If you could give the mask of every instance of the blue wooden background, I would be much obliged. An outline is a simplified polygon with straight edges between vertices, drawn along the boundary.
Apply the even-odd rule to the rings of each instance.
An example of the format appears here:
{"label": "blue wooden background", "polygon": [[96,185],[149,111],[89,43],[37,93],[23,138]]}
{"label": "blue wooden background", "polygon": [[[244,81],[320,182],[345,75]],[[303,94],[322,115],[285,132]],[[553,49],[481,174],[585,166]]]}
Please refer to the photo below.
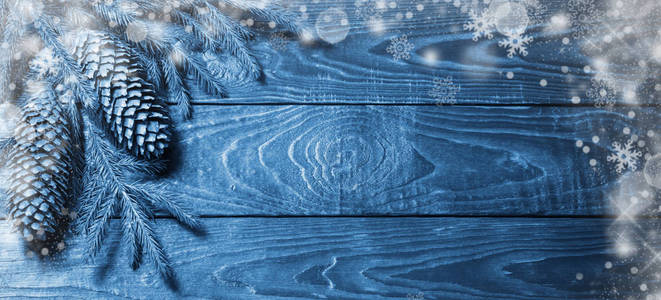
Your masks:
{"label": "blue wooden background", "polygon": [[[617,260],[606,229],[613,224],[613,207],[604,197],[618,181],[617,173],[595,171],[575,142],[589,140],[602,128],[630,128],[634,133],[643,130],[630,122],[631,111],[646,121],[644,130],[659,129],[659,109],[647,98],[638,106],[619,104],[612,110],[596,109],[588,98],[572,105],[571,97],[582,96],[592,77],[582,70],[589,62],[575,44],[563,45],[558,37],[532,27],[535,39],[528,56],[508,58],[496,39],[474,42],[462,26],[468,17],[444,1],[399,1],[395,12],[414,12],[412,19],[385,21],[386,32],[374,35],[353,12],[354,1],[310,1],[305,3],[310,21],[330,6],[346,8],[352,29],[344,41],[334,46],[318,43],[308,45],[287,39],[283,47],[274,47],[267,34],[257,36],[253,46],[265,70],[263,82],[236,82],[226,99],[200,93],[196,94],[193,119],[177,124],[179,141],[170,156],[172,169],[161,181],[201,218],[206,232],[190,233],[165,216],[156,218],[157,230],[175,267],[177,282],[165,284],[148,264],[132,272],[119,245],[118,221],[114,219],[107,253],[91,261],[84,260],[83,241],[68,239],[66,252],[48,260],[28,256],[7,222],[0,223],[0,297],[30,297],[163,299],[170,298],[269,299],[606,299],[639,295],[639,286],[630,282],[630,267],[645,265],[643,259]],[[435,77],[448,77],[461,87],[455,106],[438,106],[429,93]],[[405,33],[414,47],[409,60],[395,60],[386,50],[392,38]],[[564,1],[545,1],[547,18],[564,9]],[[428,50],[440,54],[438,62],[431,64],[423,57]],[[597,145],[590,150],[593,156],[605,156],[609,150]],[[657,221],[650,217],[638,225],[654,227]],[[418,2],[429,5],[418,12]]]}

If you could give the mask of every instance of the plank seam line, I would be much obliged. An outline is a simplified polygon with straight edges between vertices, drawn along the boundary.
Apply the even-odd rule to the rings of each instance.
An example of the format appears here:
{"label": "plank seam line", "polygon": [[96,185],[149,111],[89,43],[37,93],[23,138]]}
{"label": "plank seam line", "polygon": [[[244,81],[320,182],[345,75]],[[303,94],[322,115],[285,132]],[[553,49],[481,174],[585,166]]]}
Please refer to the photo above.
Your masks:
{"label": "plank seam line", "polygon": [[[382,218],[517,218],[540,219],[559,219],[563,218],[570,219],[616,219],[621,216],[616,215],[589,215],[585,214],[569,215],[560,214],[554,215],[515,214],[494,214],[488,215],[484,214],[480,215],[460,214],[402,214],[388,215],[384,214],[364,215],[271,215],[249,214],[247,215],[202,215],[198,217],[202,219],[227,218],[313,218],[375,218],[373,219]],[[661,215],[657,216],[651,215],[643,215],[635,217],[639,219],[661,219]],[[164,218],[173,219],[172,217],[164,216],[159,216],[156,218]]]}
{"label": "plank seam line", "polygon": [[[271,219],[292,219],[317,218],[356,219],[383,219],[387,218],[391,219],[400,218],[455,218],[459,219],[463,218],[484,219],[494,219],[498,218],[507,219],[617,219],[618,215],[507,215],[503,214],[485,215],[470,215],[448,214],[411,215],[410,215],[254,215],[202,215],[197,218],[204,219],[258,218]],[[635,219],[648,220],[652,220],[661,219],[661,215],[657,216],[648,216],[639,216]],[[176,218],[169,216],[155,216],[154,219],[161,219],[166,220],[170,219],[174,220]],[[0,221],[7,221],[6,217],[0,217]],[[119,217],[115,216],[110,218],[118,221]]]}
{"label": "plank seam line", "polygon": [[[420,106],[425,107],[440,106],[434,103],[381,103],[359,102],[352,102],[348,103],[320,102],[309,103],[303,102],[261,102],[257,103],[247,102],[193,102],[192,106]],[[523,103],[457,103],[450,105],[441,105],[444,107],[450,107],[454,106],[463,107],[546,107],[575,107],[601,109],[596,107],[592,104],[587,103],[583,104],[543,103],[531,103],[527,104]],[[661,104],[651,103],[645,104],[615,104],[613,108],[660,108]]]}

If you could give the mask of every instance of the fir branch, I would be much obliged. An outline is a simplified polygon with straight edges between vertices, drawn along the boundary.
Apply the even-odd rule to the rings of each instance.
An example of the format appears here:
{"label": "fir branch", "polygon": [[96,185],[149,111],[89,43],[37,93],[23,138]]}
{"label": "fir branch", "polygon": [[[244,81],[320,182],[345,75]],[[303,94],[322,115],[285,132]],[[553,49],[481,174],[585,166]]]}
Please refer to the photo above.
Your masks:
{"label": "fir branch", "polygon": [[176,105],[177,110],[180,115],[187,119],[191,114],[190,96],[182,81],[182,77],[171,57],[161,60],[161,66],[165,80],[168,89],[168,93],[170,97]]}
{"label": "fir branch", "polygon": [[208,24],[206,27],[199,23],[197,19],[194,18],[185,12],[179,10],[175,10],[170,13],[172,14],[177,21],[185,27],[189,27],[191,32],[202,44],[202,48],[206,50],[211,49],[215,49],[218,47],[215,36],[209,32],[210,27]]}
{"label": "fir branch", "polygon": [[153,217],[149,211],[139,200],[143,196],[148,196],[137,191],[133,184],[128,182],[119,164],[115,164],[120,156],[112,151],[107,141],[102,138],[102,131],[93,123],[86,119],[88,147],[87,148],[87,158],[88,170],[95,173],[92,180],[100,180],[104,185],[88,183],[92,187],[85,190],[86,202],[93,204],[87,206],[84,212],[86,221],[82,223],[86,227],[87,239],[91,256],[95,255],[99,250],[103,240],[109,219],[114,211],[115,206],[120,209],[124,230],[123,236],[129,247],[132,257],[132,267],[136,269],[139,265],[141,252],[144,247],[148,255],[152,259],[163,276],[167,278],[171,275],[171,268],[162,248],[148,222]]}
{"label": "fir branch", "polygon": [[98,18],[88,10],[87,10],[80,6],[75,3],[63,3],[61,8],[66,16],[65,18],[66,22],[63,26],[70,30],[75,30],[81,27],[88,27],[92,26],[97,27],[100,25]]}
{"label": "fir branch", "polygon": [[143,249],[147,253],[149,258],[153,261],[159,272],[165,278],[171,278],[173,274],[173,270],[169,261],[155,233],[148,222],[151,217],[145,213],[147,211],[143,204],[130,195],[137,195],[137,191],[135,187],[129,187],[127,193],[124,193],[121,203],[122,218],[124,230],[124,236],[127,242],[133,249],[132,267],[135,269],[140,265],[140,255]]}
{"label": "fir branch", "polygon": [[69,130],[72,144],[72,175],[70,179],[70,187],[72,195],[72,199],[76,200],[80,199],[84,188],[82,179],[84,174],[85,162],[84,152],[85,146],[85,140],[83,134],[82,127],[83,125],[81,112],[73,101],[69,101],[66,108],[70,126]]}
{"label": "fir branch", "polygon": [[[206,1],[202,1],[208,10],[205,14],[201,14],[198,10],[196,16],[203,19],[215,28],[218,33],[216,36],[219,40],[221,48],[236,56],[240,63],[248,69],[248,73],[252,79],[258,78],[261,74],[261,68],[254,56],[250,52],[246,44],[246,40],[250,35],[246,29],[242,26],[220,12],[215,6],[211,5]],[[216,49],[206,49],[214,51]]]}
{"label": "fir branch", "polygon": [[[148,12],[152,12],[157,13],[157,6],[148,1],[138,0],[132,0],[130,1],[116,1],[110,4],[100,3],[92,3],[91,6],[93,12],[107,23],[108,31],[116,37],[121,37],[121,39],[130,44],[137,47],[143,52],[153,56],[158,55],[162,55],[177,39],[172,37],[168,31],[164,29],[166,26],[155,21],[147,21],[140,18]],[[145,39],[140,41],[136,41],[129,38],[126,29],[130,24],[144,28],[148,33]]]}
{"label": "fir branch", "polygon": [[151,226],[153,216],[151,206],[164,208],[176,218],[181,224],[191,228],[199,228],[199,222],[171,199],[171,195],[163,193],[164,186],[132,181],[129,176],[140,175],[141,172],[149,174],[160,171],[159,166],[146,161],[141,161],[121,151],[116,151],[104,137],[104,133],[98,126],[88,118],[84,118],[85,122],[87,142],[86,152],[85,191],[83,197],[85,203],[81,207],[81,220],[78,225],[80,232],[86,233],[90,256],[97,255],[104,239],[109,221],[114,212],[119,211],[123,226],[123,239],[128,247],[132,258],[131,265],[134,269],[139,267],[143,250],[153,262],[156,267],[165,278],[172,276],[172,269],[170,264],[161,244]]}
{"label": "fir branch", "polygon": [[147,76],[148,81],[153,85],[156,91],[161,90],[162,86],[163,76],[163,72],[162,72],[157,59],[149,54],[144,52],[140,52],[135,55],[138,59],[144,68]]}
{"label": "fir branch", "polygon": [[105,208],[111,211],[116,200],[112,195],[113,191],[117,190],[116,166],[113,163],[112,151],[106,141],[102,140],[98,135],[103,134],[85,117],[87,145],[86,143],[85,159],[86,160],[84,178],[85,188],[82,195],[82,205],[80,209],[81,215],[79,226],[79,232],[87,234],[87,239],[90,246],[90,255],[96,254],[101,241],[104,237],[106,225],[109,219],[108,211],[102,209]]}
{"label": "fir branch", "polygon": [[[130,266],[138,268],[144,252],[164,277],[172,277],[172,267],[152,227],[155,208],[162,208],[187,227],[197,229],[200,225],[193,215],[187,212],[162,185],[142,182],[143,177],[162,172],[163,164],[137,159],[123,150],[119,150],[105,138],[106,134],[95,121],[81,115],[82,102],[90,113],[98,109],[98,92],[63,44],[63,28],[77,32],[81,24],[90,24],[92,30],[105,31],[114,37],[107,45],[129,44],[134,48],[126,53],[144,68],[147,78],[157,89],[166,88],[170,99],[176,103],[175,109],[187,118],[191,115],[190,93],[184,80],[187,75],[193,76],[207,93],[225,95],[224,82],[231,80],[230,76],[239,74],[254,79],[261,76],[261,67],[247,44],[252,36],[250,28],[242,25],[216,6],[216,1],[198,0],[169,0],[160,3],[150,0],[76,1],[51,6],[27,24],[18,10],[21,0],[0,1],[0,30],[5,48],[0,48],[0,69],[20,71],[0,74],[0,100],[7,97],[6,87],[10,81],[23,77],[21,66],[12,60],[22,37],[35,31],[58,59],[57,73],[44,75],[52,88],[56,87],[61,102],[68,103],[69,130],[73,137],[72,144],[80,146],[75,152],[73,178],[82,178],[82,187],[74,181],[70,183],[74,197],[80,193],[80,218],[76,219],[79,232],[85,234],[90,257],[100,252],[112,216],[119,213],[123,227],[122,235],[132,257]],[[291,31],[300,32],[300,25],[295,14],[288,12],[279,4],[240,0],[221,0],[228,5],[281,25]],[[174,24],[146,19],[149,13],[174,18]],[[72,16],[70,26],[61,27],[51,20],[55,15],[66,20],[68,16]],[[138,30],[146,29],[146,38],[137,35],[129,36],[127,29],[133,26]],[[1,141],[0,154],[11,147],[11,141]]]}
{"label": "fir branch", "polygon": [[5,20],[2,33],[3,33],[2,40],[0,44],[0,70],[4,70],[0,74],[0,99],[7,99],[9,94],[7,92],[11,72],[8,70],[14,70],[12,63],[16,49],[19,44],[18,41],[24,36],[26,32],[23,19],[21,13],[12,13],[12,6],[16,11],[16,7],[19,5],[18,1],[14,1],[10,4],[3,1],[4,5],[4,9],[3,13]]}
{"label": "fir branch", "polygon": [[[130,261],[130,266],[134,271],[138,268],[141,262],[143,249],[141,242],[144,236],[138,236],[138,234],[142,235],[145,232],[138,233],[135,228],[135,224],[134,215],[127,211],[127,207],[125,206],[120,207],[122,217],[121,221],[122,223],[122,240],[126,246],[129,254],[131,258]],[[142,218],[146,218],[146,216],[144,217],[139,216],[138,219]],[[132,208],[132,206],[128,206],[128,208]]]}
{"label": "fir branch", "polygon": [[184,62],[185,70],[194,77],[201,86],[207,93],[224,97],[226,96],[225,89],[220,79],[213,75],[213,74],[208,68],[206,63],[200,58],[198,54],[189,52],[188,50],[179,43],[174,46],[174,53],[176,57],[181,58]]}
{"label": "fir branch", "polygon": [[106,198],[103,192],[103,187],[100,181],[93,178],[95,174],[94,172],[99,172],[99,166],[92,166],[86,163],[84,170],[83,180],[84,184],[84,189],[81,194],[80,201],[78,208],[79,217],[75,219],[74,226],[75,231],[80,234],[91,235],[92,230],[91,230],[93,222],[97,218],[97,214],[104,201],[111,201]]}
{"label": "fir branch", "polygon": [[272,21],[285,27],[286,30],[298,33],[301,32],[301,26],[297,16],[287,10],[279,4],[274,2],[266,3],[263,1],[230,0],[221,0],[225,3],[243,10],[248,11],[254,15],[259,16],[269,21]]}
{"label": "fir branch", "polygon": [[236,61],[236,57],[222,53],[206,52],[201,55],[201,58],[206,62],[208,70],[217,78],[218,78],[224,82],[232,82],[233,80],[237,80],[237,78],[247,78],[243,75],[246,71],[239,62]]}
{"label": "fir branch", "polygon": [[100,250],[104,240],[109,222],[113,214],[114,214],[116,201],[104,198],[109,197],[108,191],[104,189],[100,189],[98,190],[89,190],[85,193],[97,193],[92,195],[88,199],[92,200],[95,205],[93,212],[88,212],[90,217],[87,221],[88,225],[87,229],[86,241],[89,246],[87,250],[90,257],[97,255]]}
{"label": "fir branch", "polygon": [[0,168],[2,168],[5,163],[12,148],[15,143],[15,139],[13,137],[11,138],[6,138],[0,139]]}
{"label": "fir branch", "polygon": [[82,73],[80,67],[59,40],[61,30],[53,25],[50,20],[43,16],[35,21],[35,26],[43,41],[53,49],[54,55],[62,60],[61,67],[61,81],[74,89],[74,94],[79,101],[89,107],[95,107],[98,101],[95,101],[96,97],[96,92],[87,79]]}
{"label": "fir branch", "polygon": [[[169,26],[161,22],[155,21],[148,21],[140,18],[135,12],[129,13],[125,12],[114,3],[110,5],[104,4],[93,3],[91,7],[93,14],[101,18],[106,23],[105,27],[105,31],[114,38],[118,39],[138,48],[142,52],[150,56],[160,56],[167,52],[171,45],[181,38],[181,36],[175,36],[168,28]],[[129,37],[126,28],[131,24],[137,27],[142,27],[147,33],[144,40],[137,41]],[[145,12],[157,12],[155,6],[146,2],[137,0],[132,0],[132,3],[137,3],[138,7]]]}
{"label": "fir branch", "polygon": [[[119,26],[123,28],[132,22],[134,22],[139,16],[137,9],[123,9],[120,5],[127,2],[121,1],[116,1],[112,2],[104,1],[93,1],[91,4],[92,9],[97,15],[101,17],[108,23],[112,25]],[[132,1],[131,4],[138,5],[137,1]],[[119,6],[117,2],[121,2]]]}
{"label": "fir branch", "polygon": [[174,200],[168,200],[176,197],[168,192],[162,192],[167,188],[161,184],[139,184],[135,184],[136,192],[142,195],[141,197],[150,200],[152,205],[166,210],[171,215],[179,222],[189,228],[195,230],[201,228],[201,225],[194,215],[189,213]]}
{"label": "fir branch", "polygon": [[[226,15],[218,8],[207,1],[197,0],[204,3],[199,4],[207,9],[207,13],[203,15],[207,15],[210,22],[215,22],[213,23],[221,29],[217,32],[221,35],[230,33],[238,36],[242,40],[246,40],[251,39],[253,35],[246,27],[241,25],[234,19]],[[202,15],[198,9],[197,14]]]}
{"label": "fir branch", "polygon": [[145,39],[137,42],[128,38],[127,31],[122,31],[121,33],[122,39],[137,47],[142,51],[152,56],[159,56],[167,53],[174,43],[180,40],[187,40],[180,35],[175,33],[170,29],[170,25],[156,21],[145,21],[141,20],[138,26],[142,26],[147,32]]}
{"label": "fir branch", "polygon": [[158,160],[150,160],[150,161],[138,159],[126,153],[122,153],[122,155],[118,155],[114,160],[114,163],[116,167],[118,172],[129,174],[140,174],[144,176],[150,176],[155,175],[163,171],[165,167],[164,161]]}

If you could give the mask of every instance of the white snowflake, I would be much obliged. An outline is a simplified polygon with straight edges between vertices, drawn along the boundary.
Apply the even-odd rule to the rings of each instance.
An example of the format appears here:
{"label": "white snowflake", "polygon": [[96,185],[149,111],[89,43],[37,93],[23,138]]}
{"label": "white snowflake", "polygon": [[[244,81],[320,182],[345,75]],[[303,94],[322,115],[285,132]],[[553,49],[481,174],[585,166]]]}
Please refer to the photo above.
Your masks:
{"label": "white snowflake", "polygon": [[423,300],[424,298],[424,293],[420,292],[416,293],[418,294],[407,294],[407,299],[410,300]]}
{"label": "white snowflake", "polygon": [[472,10],[469,13],[470,17],[470,21],[463,25],[464,30],[469,30],[473,32],[472,41],[478,41],[480,37],[485,37],[488,39],[493,39],[493,30],[495,25],[493,17],[488,13],[484,12],[479,14]]}
{"label": "white snowflake", "polygon": [[433,88],[427,93],[433,98],[437,100],[436,105],[451,104],[456,104],[456,96],[460,89],[460,85],[455,84],[451,75],[444,78],[437,77],[433,79]]}
{"label": "white snowflake", "polygon": [[395,61],[402,59],[406,60],[410,59],[410,51],[413,50],[414,46],[411,42],[409,42],[406,34],[396,37],[391,38],[390,45],[385,50],[392,55]]}
{"label": "white snowflake", "polygon": [[272,48],[278,51],[285,50],[287,46],[288,40],[286,35],[282,32],[274,32],[276,33],[272,33],[269,37],[269,42]]}
{"label": "white snowflake", "polygon": [[507,55],[510,59],[517,53],[523,56],[528,56],[527,45],[533,41],[533,37],[525,35],[517,34],[512,34],[514,35],[509,35],[498,43],[499,46],[507,49]]}
{"label": "white snowflake", "polygon": [[634,143],[633,139],[629,139],[624,145],[618,142],[613,142],[612,146],[615,150],[607,157],[607,161],[611,162],[616,164],[616,173],[621,174],[624,170],[629,169],[636,172],[638,160],[642,154],[640,151],[634,149]]}
{"label": "white snowflake", "polygon": [[526,7],[530,21],[531,25],[543,24],[547,21],[548,15],[548,7],[542,2],[547,2],[540,0],[524,0],[520,2]]}
{"label": "white snowflake", "polygon": [[615,104],[616,100],[616,92],[615,88],[612,83],[606,80],[598,79],[591,79],[591,88],[586,92],[586,96],[594,102],[594,106],[598,108],[604,108],[609,110],[613,108]]}
{"label": "white snowflake", "polygon": [[602,19],[603,13],[596,5],[594,0],[569,0],[567,3],[567,8],[569,12],[573,32],[572,35],[575,40],[596,34],[598,26],[598,22]]}
{"label": "white snowflake", "polygon": [[361,19],[368,23],[372,23],[377,21],[381,19],[383,13],[386,9],[385,1],[363,0],[356,0],[354,4],[356,8],[355,11],[356,16]]}
{"label": "white snowflake", "polygon": [[44,78],[48,76],[56,75],[59,71],[59,65],[61,60],[53,54],[52,48],[45,48],[37,54],[30,62],[30,68],[36,73],[39,78]]}

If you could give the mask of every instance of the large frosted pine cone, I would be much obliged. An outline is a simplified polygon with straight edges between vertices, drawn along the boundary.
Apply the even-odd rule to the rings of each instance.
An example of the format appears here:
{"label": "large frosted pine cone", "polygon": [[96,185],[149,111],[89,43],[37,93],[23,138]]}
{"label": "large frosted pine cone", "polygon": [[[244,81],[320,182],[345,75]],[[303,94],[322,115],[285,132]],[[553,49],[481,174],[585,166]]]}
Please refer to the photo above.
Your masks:
{"label": "large frosted pine cone", "polygon": [[73,52],[85,75],[93,81],[97,90],[100,103],[99,112],[107,129],[119,145],[138,157],[147,159],[158,158],[162,155],[169,145],[171,132],[171,121],[164,103],[156,94],[152,85],[146,79],[145,71],[128,47],[120,41],[112,38],[106,34],[93,31],[84,31],[79,33],[73,46]]}
{"label": "large frosted pine cone", "polygon": [[[15,143],[9,151],[6,167],[9,174],[7,181],[8,207],[9,215],[15,227],[28,242],[56,242],[64,230],[63,225],[67,214],[66,209],[70,193],[69,186],[72,169],[71,137],[69,131],[69,123],[64,111],[55,97],[52,90],[42,89],[35,92],[31,92],[21,113],[21,117],[14,132]],[[39,87],[28,86],[28,89],[39,89]],[[37,85],[40,83],[28,82],[28,85]]]}

